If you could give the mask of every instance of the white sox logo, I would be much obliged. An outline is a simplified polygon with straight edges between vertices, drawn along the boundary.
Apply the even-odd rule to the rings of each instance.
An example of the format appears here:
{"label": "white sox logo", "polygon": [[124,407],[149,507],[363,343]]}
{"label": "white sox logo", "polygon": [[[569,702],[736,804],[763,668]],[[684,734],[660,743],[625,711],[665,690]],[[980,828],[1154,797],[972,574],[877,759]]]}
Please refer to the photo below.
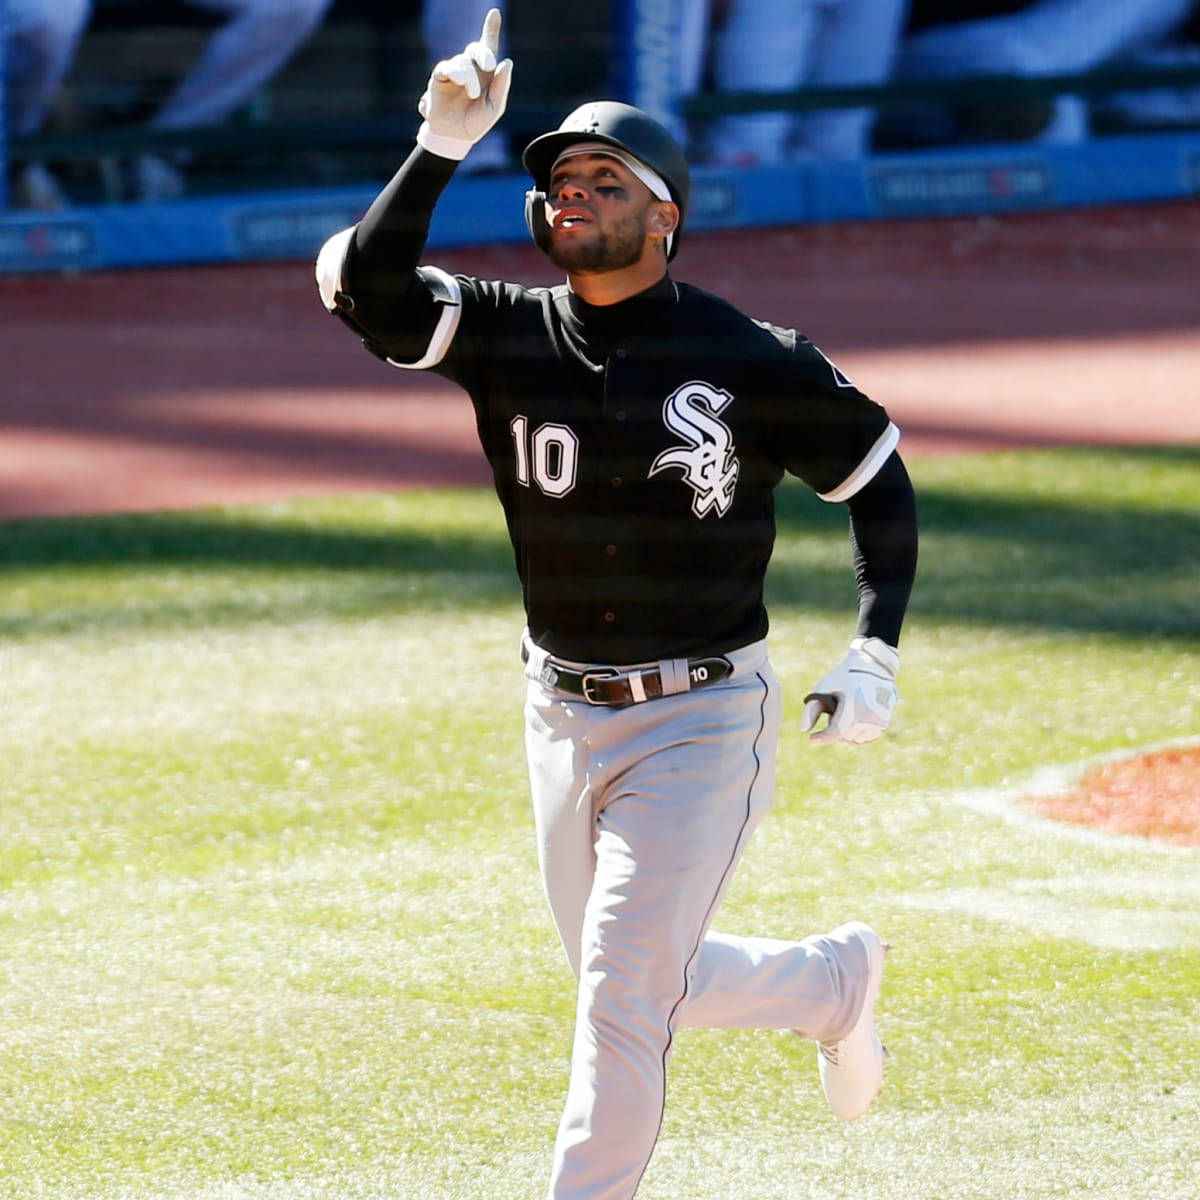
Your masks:
{"label": "white sox logo", "polygon": [[682,467],[684,480],[694,491],[693,512],[701,518],[715,508],[718,516],[723,516],[731,506],[739,469],[729,427],[717,418],[733,398],[731,394],[702,381],[690,381],[679,388],[664,402],[663,419],[669,428],[688,442],[686,446],[673,447],[659,454],[652,464],[648,476],[652,476],[670,467]]}

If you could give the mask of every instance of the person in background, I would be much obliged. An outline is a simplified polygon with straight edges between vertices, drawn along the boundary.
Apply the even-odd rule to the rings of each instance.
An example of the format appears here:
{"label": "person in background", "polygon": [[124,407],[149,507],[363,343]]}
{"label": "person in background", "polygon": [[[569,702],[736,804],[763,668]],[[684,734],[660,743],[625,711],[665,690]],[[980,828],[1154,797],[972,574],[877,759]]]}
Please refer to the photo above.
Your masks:
{"label": "person in background", "polygon": [[[7,16],[0,16],[0,26],[6,37],[6,69],[4,75],[4,120],[8,138],[26,138],[37,134],[43,127],[71,63],[90,15],[90,0],[7,0]],[[32,162],[19,169],[12,178],[9,201],[13,207],[50,211],[64,207],[67,201],[62,187],[43,162]]]}
{"label": "person in background", "polygon": [[[221,123],[269,81],[322,23],[332,0],[185,0],[189,5],[222,15],[227,19],[210,35],[198,59],[149,120],[151,129],[176,130]],[[51,105],[69,69],[92,10],[90,0],[8,0],[10,65],[5,87],[10,136],[31,137],[42,128]],[[159,155],[142,154],[132,164],[132,195],[138,201],[161,201],[183,195],[186,180],[179,164]],[[42,163],[33,163],[14,180],[13,199],[17,205],[45,210],[63,207],[68,201],[62,188]]]}
{"label": "person in background", "polygon": [[[711,66],[714,91],[791,91],[807,87],[824,88],[880,84],[888,80],[910,0],[736,0],[731,0],[725,18],[714,27]],[[712,161],[724,165],[750,165],[797,161],[859,158],[869,151],[874,112],[870,107],[793,113],[784,111],[719,117],[710,127],[709,144]]]}
{"label": "person in background", "polygon": [[[1188,20],[1193,0],[976,0],[967,19],[963,19],[963,5],[940,0],[913,0],[909,23],[896,60],[896,77],[903,80],[995,75],[1035,76],[1076,73],[1135,56],[1169,38]],[[1030,140],[1052,145],[1083,142],[1090,134],[1089,98],[1067,93],[1037,106],[1037,121],[1009,123],[996,105],[960,105],[941,118],[929,115],[930,140],[991,140],[1024,132]],[[915,125],[922,119],[916,112],[897,116]],[[1016,106],[1017,110],[1028,113],[1031,105]]]}
{"label": "person in background", "polygon": [[[199,58],[148,123],[152,129],[181,129],[221,123],[268,82],[322,24],[332,0],[186,0],[188,4],[224,15],[228,19],[211,34]],[[185,179],[179,166],[161,157],[147,154],[138,157],[134,164],[134,196],[141,201],[155,201],[178,197],[185,191]]]}
{"label": "person in background", "polygon": [[[1094,128],[1115,132],[1158,131],[1200,127],[1200,85],[1186,85],[1161,88],[1151,87],[1125,90],[1095,97],[1092,106]],[[1200,0],[1192,0],[1189,16],[1168,37],[1136,54],[1131,61],[1139,67],[1156,68],[1195,68],[1200,66]]]}

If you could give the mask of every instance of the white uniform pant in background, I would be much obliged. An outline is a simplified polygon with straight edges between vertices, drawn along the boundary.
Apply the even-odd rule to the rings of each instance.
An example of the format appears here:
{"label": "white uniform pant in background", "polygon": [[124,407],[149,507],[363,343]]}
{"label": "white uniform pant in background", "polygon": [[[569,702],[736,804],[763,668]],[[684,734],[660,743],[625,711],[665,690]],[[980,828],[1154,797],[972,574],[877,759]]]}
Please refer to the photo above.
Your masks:
{"label": "white uniform pant in background", "polygon": [[[930,27],[906,41],[896,63],[896,77],[903,79],[926,79],[983,74],[1015,74],[1032,76],[1076,73],[1126,58],[1162,43],[1184,22],[1193,0],[1042,0],[1014,13]],[[1075,143],[1088,136],[1088,102],[1081,96],[1066,95],[1056,98],[1054,117],[1038,140],[1050,143]]]}
{"label": "white uniform pant in background", "polygon": [[315,32],[324,19],[331,0],[187,0],[191,5],[224,15],[229,19],[206,41],[201,57],[151,120],[157,128],[186,128],[220,122],[268,82]]}
{"label": "white uniform pant in background", "polygon": [[[713,75],[716,91],[789,91],[797,89],[881,84],[889,77],[909,0],[732,0],[728,15],[714,41]],[[875,115],[873,109],[842,109],[806,113],[766,112],[717,118],[709,134],[713,160],[727,164],[770,164],[790,160],[832,159],[853,160],[867,154]]]}
{"label": "white uniform pant in background", "polygon": [[736,666],[733,675],[716,685],[619,709],[594,707],[530,680],[526,708],[526,741],[542,878],[557,928],[579,984],[570,1083],[556,1143],[549,1195],[554,1200],[630,1200],[651,1156],[664,1111],[666,1066],[676,1029],[687,1026],[794,1029],[808,1037],[833,1041],[849,1030],[860,1010],[868,963],[861,947],[820,937],[794,942],[710,934],[709,927],[752,831],[772,804],[782,696],[761,642],[726,655]]}
{"label": "white uniform pant in background", "polygon": [[90,0],[0,0],[0,33],[7,41],[6,72],[3,80],[5,99],[4,118],[8,136],[17,138],[33,136],[41,130],[51,106],[73,61],[78,45],[90,16]]}

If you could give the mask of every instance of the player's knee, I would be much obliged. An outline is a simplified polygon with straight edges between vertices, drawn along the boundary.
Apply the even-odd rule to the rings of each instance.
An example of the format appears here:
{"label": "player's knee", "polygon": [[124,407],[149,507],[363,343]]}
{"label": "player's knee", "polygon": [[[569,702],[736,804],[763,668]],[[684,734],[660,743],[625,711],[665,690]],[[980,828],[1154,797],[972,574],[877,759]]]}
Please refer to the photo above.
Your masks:
{"label": "player's knee", "polygon": [[585,976],[589,986],[591,1018],[598,1031],[608,1028],[619,1038],[635,1037],[649,1044],[658,1044],[672,1012],[679,1007],[683,970],[663,971],[661,962],[625,958],[618,964],[611,961],[590,964]]}
{"label": "player's knee", "polygon": [[660,1061],[666,1043],[668,1023],[674,1005],[655,1003],[654,998],[606,988],[597,988],[592,994],[586,1017],[598,1045],[619,1047],[624,1056],[655,1062]]}

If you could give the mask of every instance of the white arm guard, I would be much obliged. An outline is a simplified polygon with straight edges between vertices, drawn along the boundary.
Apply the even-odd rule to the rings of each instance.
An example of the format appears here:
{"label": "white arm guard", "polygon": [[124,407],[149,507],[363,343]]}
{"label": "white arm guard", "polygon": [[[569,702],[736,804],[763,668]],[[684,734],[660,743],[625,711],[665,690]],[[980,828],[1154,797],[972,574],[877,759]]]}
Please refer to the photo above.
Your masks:
{"label": "white arm guard", "polygon": [[829,721],[823,729],[812,734],[812,742],[822,744],[841,742],[855,744],[873,741],[886,732],[898,695],[895,679],[899,668],[899,652],[878,638],[855,637],[843,662],[820,680],[806,697],[801,726],[803,733],[812,730],[822,713],[829,713]]}
{"label": "white arm guard", "polygon": [[315,273],[319,294],[323,304],[331,313],[336,312],[339,306],[338,297],[343,291],[342,284],[342,270],[350,244],[354,236],[354,226],[336,233],[326,241],[319,252],[315,263]]}

